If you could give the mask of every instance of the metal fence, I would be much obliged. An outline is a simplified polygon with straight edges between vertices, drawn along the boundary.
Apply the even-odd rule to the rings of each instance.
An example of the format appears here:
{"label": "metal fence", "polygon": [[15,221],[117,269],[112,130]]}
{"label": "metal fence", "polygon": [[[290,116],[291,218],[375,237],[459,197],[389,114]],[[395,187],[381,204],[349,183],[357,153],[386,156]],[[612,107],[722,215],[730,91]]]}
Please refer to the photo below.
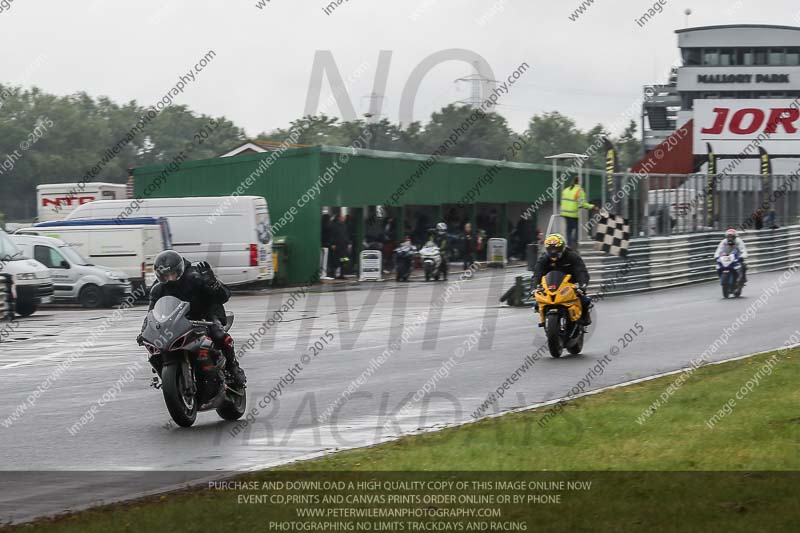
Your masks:
{"label": "metal fence", "polygon": [[664,236],[718,230],[731,227],[741,230],[786,226],[800,223],[800,171],[790,175],[717,175],[714,179],[713,194],[708,194],[709,176],[705,174],[676,175],[672,174],[658,174],[640,175],[628,173],[614,175],[615,193],[603,192],[601,203],[630,220],[632,236],[637,237]]}
{"label": "metal fence", "polygon": [[[593,250],[590,243],[582,243],[581,254],[592,278],[587,291],[594,299],[601,299],[607,296],[628,294],[717,280],[714,254],[722,238],[719,231],[674,236],[633,239],[628,257],[611,256]],[[748,250],[748,273],[766,272],[784,270],[800,264],[800,224],[773,230],[751,230],[741,233]],[[533,301],[529,297],[532,280],[530,272],[516,277],[515,284],[500,299],[513,306],[532,305]]]}
{"label": "metal fence", "polygon": [[[684,285],[717,279],[714,253],[722,238],[719,231],[686,235],[632,240],[629,255],[625,258],[605,255],[585,247],[582,254],[591,275],[590,294],[597,295],[624,294]],[[751,230],[741,233],[748,250],[748,273],[766,272],[786,269],[800,262],[800,224],[773,230]]]}

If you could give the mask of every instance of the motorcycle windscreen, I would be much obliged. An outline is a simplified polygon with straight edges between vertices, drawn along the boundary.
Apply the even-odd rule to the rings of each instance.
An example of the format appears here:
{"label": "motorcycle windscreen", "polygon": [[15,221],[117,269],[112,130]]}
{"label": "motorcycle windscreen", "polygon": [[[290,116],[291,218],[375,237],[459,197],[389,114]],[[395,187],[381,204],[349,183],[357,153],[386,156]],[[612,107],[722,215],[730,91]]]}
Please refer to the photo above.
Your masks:
{"label": "motorcycle windscreen", "polygon": [[173,340],[178,338],[193,328],[191,322],[185,317],[189,310],[189,303],[171,296],[165,296],[157,301],[153,309],[148,315],[145,329],[142,334],[144,339],[160,348],[168,347]]}
{"label": "motorcycle windscreen", "polygon": [[173,319],[181,314],[185,314],[188,312],[190,304],[172,296],[164,296],[157,301],[152,311],[153,316],[159,323],[163,323]]}
{"label": "motorcycle windscreen", "polygon": [[560,287],[567,275],[560,271],[550,271],[545,277],[545,287],[551,290],[555,290]]}

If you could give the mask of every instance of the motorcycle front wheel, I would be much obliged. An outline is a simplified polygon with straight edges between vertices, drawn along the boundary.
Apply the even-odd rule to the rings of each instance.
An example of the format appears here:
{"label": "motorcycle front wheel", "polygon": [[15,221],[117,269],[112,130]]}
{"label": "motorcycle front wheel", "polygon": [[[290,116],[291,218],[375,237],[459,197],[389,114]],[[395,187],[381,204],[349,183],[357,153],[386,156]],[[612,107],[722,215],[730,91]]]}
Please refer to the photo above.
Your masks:
{"label": "motorcycle front wheel", "polygon": [[216,409],[217,414],[223,419],[229,421],[233,421],[237,420],[243,416],[246,410],[246,389],[242,386],[240,390],[231,389],[231,392],[227,393],[225,401],[222,406]]}
{"label": "motorcycle front wheel", "polygon": [[545,330],[547,338],[548,347],[550,354],[553,358],[560,358],[563,351],[563,346],[560,329],[560,316],[557,314],[548,314],[545,319]]}
{"label": "motorcycle front wheel", "polygon": [[578,336],[574,343],[570,345],[567,349],[570,354],[575,355],[579,354],[583,350],[584,336],[583,328],[581,325],[581,331]]}
{"label": "motorcycle front wheel", "polygon": [[182,427],[188,427],[192,426],[196,419],[197,411],[197,403],[194,395],[186,393],[187,385],[184,378],[182,370],[182,365],[187,363],[165,365],[162,370],[162,389],[165,402],[168,410],[173,420]]}

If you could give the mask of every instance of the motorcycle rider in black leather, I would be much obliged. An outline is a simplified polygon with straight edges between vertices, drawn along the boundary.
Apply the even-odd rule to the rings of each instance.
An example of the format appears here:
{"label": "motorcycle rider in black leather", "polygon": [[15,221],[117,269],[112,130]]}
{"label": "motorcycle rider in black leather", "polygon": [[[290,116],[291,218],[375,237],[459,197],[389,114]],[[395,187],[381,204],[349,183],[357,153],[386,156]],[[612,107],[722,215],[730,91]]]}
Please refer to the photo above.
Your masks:
{"label": "motorcycle rider in black leather", "polygon": [[570,280],[577,285],[582,305],[582,320],[584,327],[591,324],[590,308],[592,307],[591,300],[586,293],[590,278],[588,271],[580,255],[575,251],[567,247],[564,237],[559,234],[550,234],[544,241],[545,253],[541,255],[534,268],[532,281],[535,286],[541,286],[541,279],[550,272],[556,270],[571,276]]}
{"label": "motorcycle rider in black leather", "polygon": [[[223,304],[229,300],[231,294],[229,289],[217,279],[208,263],[203,261],[193,265],[176,251],[164,250],[156,257],[154,268],[158,280],[150,290],[150,301],[149,310],[153,309],[157,301],[163,296],[171,296],[190,303],[190,309],[187,317],[191,320],[204,320],[214,323],[208,327],[209,336],[226,359],[226,369],[232,378],[235,385],[240,386],[246,384],[246,377],[236,358],[233,339],[224,329],[227,319]],[[137,338],[137,342],[142,345],[141,333]]]}

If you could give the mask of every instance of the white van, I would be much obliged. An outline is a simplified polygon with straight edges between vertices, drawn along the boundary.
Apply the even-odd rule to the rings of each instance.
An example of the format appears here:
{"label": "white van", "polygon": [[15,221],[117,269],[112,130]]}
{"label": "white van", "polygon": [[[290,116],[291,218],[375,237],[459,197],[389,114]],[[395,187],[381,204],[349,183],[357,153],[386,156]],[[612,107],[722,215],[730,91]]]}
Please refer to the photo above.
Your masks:
{"label": "white van", "polygon": [[23,316],[28,316],[34,313],[40,304],[51,303],[53,296],[53,283],[48,269],[36,261],[25,256],[23,252],[18,248],[4,231],[0,229],[0,274],[10,275],[12,280],[12,296],[15,301],[16,312]]}
{"label": "white van", "polygon": [[79,206],[92,201],[105,200],[125,199],[127,196],[125,184],[118,184],[97,182],[95,183],[71,183],[43,184],[37,185],[37,214],[39,222],[64,220],[70,212]]}
{"label": "white van", "polygon": [[101,264],[114,270],[121,271],[130,282],[135,290],[144,285],[146,290],[154,284],[155,278],[153,266],[155,258],[160,252],[171,247],[168,221],[164,219],[157,219],[150,217],[142,217],[118,222],[107,219],[39,223],[31,227],[18,230],[14,235],[39,235],[60,239],[75,249],[79,254],[95,264]]}
{"label": "white van", "polygon": [[130,215],[141,217],[165,217],[169,222],[173,248],[191,262],[208,261],[225,285],[235,286],[274,279],[270,220],[267,202],[263,197],[253,196],[233,197],[206,197],[160,198],[114,201],[100,201],[87,203],[76,208],[68,217],[69,221],[104,218],[123,221]]}
{"label": "white van", "polygon": [[51,237],[18,234],[10,236],[11,240],[27,255],[50,269],[50,273],[54,283],[54,296],[55,300],[77,301],[85,308],[110,307],[119,304],[131,294],[131,284],[124,273],[110,268],[91,264],[74,249],[64,241]]}

